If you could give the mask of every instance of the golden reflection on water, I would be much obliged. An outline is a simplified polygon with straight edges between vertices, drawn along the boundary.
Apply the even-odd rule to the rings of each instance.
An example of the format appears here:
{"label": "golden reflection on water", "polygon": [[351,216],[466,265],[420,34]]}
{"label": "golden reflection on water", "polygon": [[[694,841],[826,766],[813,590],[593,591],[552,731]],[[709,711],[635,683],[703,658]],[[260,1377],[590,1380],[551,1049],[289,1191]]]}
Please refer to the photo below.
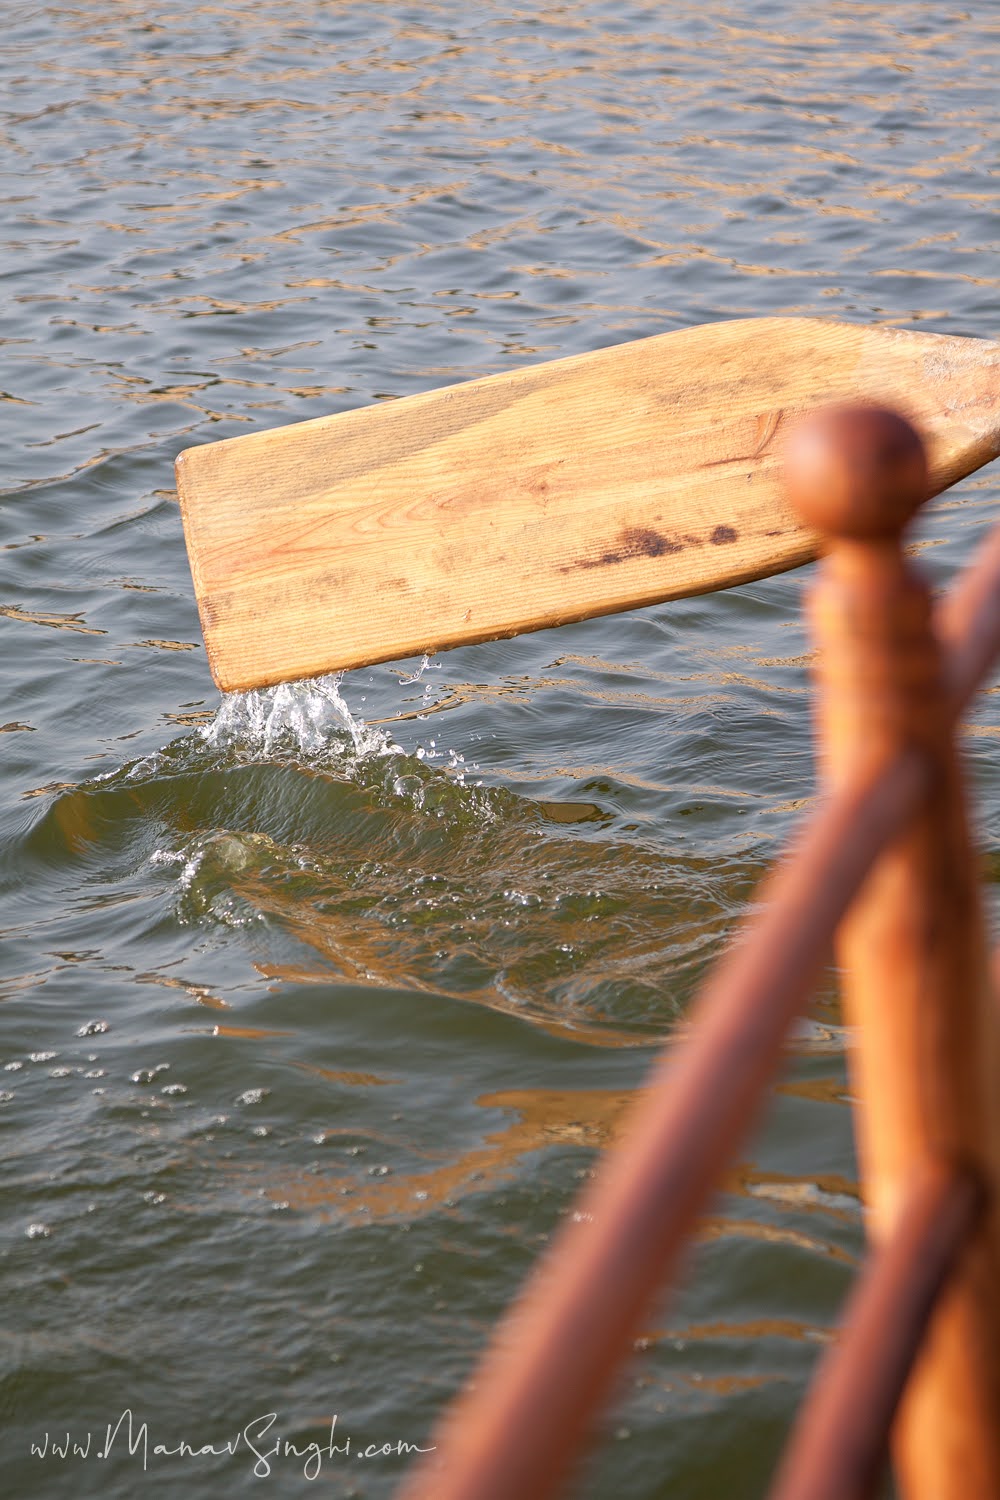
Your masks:
{"label": "golden reflection on water", "polygon": [[414,969],[412,953],[387,951],[384,934],[376,923],[367,932],[356,914],[341,920],[327,912],[310,911],[291,912],[272,903],[260,903],[258,896],[254,901],[273,916],[279,915],[286,932],[315,951],[320,961],[315,965],[258,962],[257,969],[264,977],[286,982],[325,985],[345,981],[357,987],[406,989],[481,1004],[492,1010],[526,1020],[550,1035],[602,1047],[632,1047],[648,1045],[649,1036],[621,1030],[580,1013],[564,1020],[540,1003],[507,997],[494,980],[454,990],[431,978],[423,979]]}
{"label": "golden reflection on water", "polygon": [[252,1040],[262,1040],[274,1037],[285,1037],[294,1033],[273,1028],[269,1028],[238,1026],[230,1024],[219,1024],[212,1028],[213,1035],[229,1038],[240,1038]]}
{"label": "golden reflection on water", "polygon": [[133,976],[135,984],[151,984],[179,990],[196,1003],[215,1010],[230,1010],[230,1003],[206,986],[174,975],[166,974],[161,970],[139,973]]}
{"label": "golden reflection on water", "polygon": [[[788,1383],[790,1376],[773,1373],[754,1375],[708,1376],[701,1372],[694,1372],[688,1376],[676,1376],[671,1380],[659,1381],[661,1389],[665,1392],[684,1390],[703,1391],[725,1396],[748,1390],[757,1389],[776,1383]],[[658,1407],[658,1411],[665,1411],[667,1407]]]}
{"label": "golden reflection on water", "polygon": [[752,1167],[743,1167],[738,1170],[738,1179],[741,1187],[748,1195],[785,1203],[807,1210],[819,1210],[850,1222],[856,1222],[860,1211],[858,1183],[839,1174],[818,1174],[809,1180],[777,1173],[764,1173]]}
{"label": "golden reflection on water", "polygon": [[842,1077],[831,1076],[824,1078],[801,1079],[784,1081],[777,1085],[780,1092],[821,1103],[850,1104],[854,1102],[847,1083]]}
{"label": "golden reflection on water", "polygon": [[315,1064],[295,1062],[294,1066],[304,1072],[328,1082],[342,1084],[352,1087],[371,1087],[385,1086],[399,1083],[400,1079],[393,1077],[386,1077],[366,1072],[326,1068]]}
{"label": "golden reflection on water", "polygon": [[[480,1108],[513,1112],[515,1119],[458,1156],[417,1170],[365,1176],[355,1173],[284,1170],[279,1180],[268,1186],[265,1175],[262,1189],[272,1201],[325,1217],[364,1215],[367,1221],[398,1219],[408,1221],[453,1206],[464,1195],[492,1190],[518,1178],[521,1161],[531,1153],[556,1145],[579,1147],[589,1154],[603,1151],[620,1136],[630,1110],[644,1090],[587,1090],[515,1089],[481,1095],[475,1101]],[[731,1196],[768,1200],[847,1223],[856,1223],[859,1215],[857,1184],[836,1174],[822,1174],[813,1179],[801,1179],[744,1165],[733,1169],[721,1187]],[[736,1237],[792,1247],[849,1265],[857,1259],[830,1239],[791,1226],[715,1212],[702,1218],[695,1239],[704,1243]],[[394,1080],[373,1075],[309,1068],[328,1081],[355,1086],[383,1085]],[[321,1132],[316,1143],[336,1146],[339,1137],[354,1141],[357,1130],[345,1126]],[[400,1144],[388,1134],[377,1138],[389,1151]],[[417,1153],[432,1160],[440,1152],[427,1148]],[[254,1189],[261,1190],[261,1174],[253,1171]]]}
{"label": "golden reflection on water", "polygon": [[0,606],[0,615],[14,620],[87,635],[107,635],[106,630],[88,626],[82,623],[82,611],[69,614],[59,614],[27,610],[12,606]]}
{"label": "golden reflection on water", "polygon": [[[364,1179],[356,1175],[291,1173],[267,1190],[269,1196],[298,1209],[341,1215],[363,1213],[373,1219],[395,1218],[412,1219],[453,1205],[465,1193],[487,1190],[516,1177],[519,1164],[529,1153],[558,1143],[601,1150],[614,1136],[622,1115],[635,1096],[630,1091],[580,1090],[510,1090],[481,1096],[475,1102],[483,1108],[512,1110],[517,1117],[511,1125],[485,1136],[482,1143],[458,1157],[421,1171]],[[324,1139],[334,1140],[338,1132],[328,1132]]]}
{"label": "golden reflection on water", "polygon": [[695,1239],[706,1242],[734,1237],[762,1241],[773,1244],[790,1246],[822,1256],[826,1256],[853,1267],[858,1263],[858,1257],[850,1254],[829,1240],[823,1240],[788,1227],[763,1223],[756,1220],[711,1216],[701,1221]]}
{"label": "golden reflection on water", "polygon": [[[501,976],[494,971],[483,983],[451,987],[428,967],[428,958],[421,950],[421,933],[411,939],[406,929],[397,930],[391,944],[381,923],[360,910],[337,913],[321,902],[285,901],[258,884],[234,886],[255,908],[280,921],[284,931],[317,954],[316,965],[259,962],[256,967],[264,977],[290,982],[324,984],[341,981],[357,986],[402,989],[439,995],[485,1006],[500,1013],[528,1021],[550,1035],[602,1047],[649,1046],[650,1033],[623,1030],[597,1012],[580,1006],[562,1016],[541,990],[534,997],[519,986],[516,994],[509,993]],[[699,937],[708,941],[717,936],[721,919],[700,920],[693,911],[685,942],[694,944]],[[592,940],[589,930],[568,924],[558,937],[571,947]],[[676,1014],[672,1007],[663,1017],[661,1035],[673,1029]],[[596,966],[589,965],[587,978],[596,983]],[[503,970],[503,960],[498,954],[491,965]],[[635,953],[637,964],[644,955]]]}
{"label": "golden reflection on water", "polygon": [[735,1322],[723,1321],[675,1326],[644,1333],[637,1342],[643,1346],[666,1342],[694,1342],[722,1340],[752,1341],[774,1338],[811,1342],[832,1342],[833,1332],[797,1320],[764,1318]]}

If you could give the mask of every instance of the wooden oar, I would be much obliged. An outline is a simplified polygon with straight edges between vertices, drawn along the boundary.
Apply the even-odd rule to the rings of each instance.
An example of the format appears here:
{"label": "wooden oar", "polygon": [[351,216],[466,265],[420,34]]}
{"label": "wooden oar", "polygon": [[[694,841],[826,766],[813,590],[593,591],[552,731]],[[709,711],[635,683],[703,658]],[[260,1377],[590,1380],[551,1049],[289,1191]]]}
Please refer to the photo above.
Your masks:
{"label": "wooden oar", "polygon": [[809,320],[768,318],[699,326],[331,416],[186,450],[177,460],[178,486],[190,560],[212,674],[221,690],[248,688],[518,633],[729,586],[798,566],[814,556],[815,538],[794,519],[781,495],[779,467],[784,432],[801,411],[834,399],[869,400],[894,406],[918,426],[928,443],[934,490],[938,491],[1000,454],[1000,343]]}

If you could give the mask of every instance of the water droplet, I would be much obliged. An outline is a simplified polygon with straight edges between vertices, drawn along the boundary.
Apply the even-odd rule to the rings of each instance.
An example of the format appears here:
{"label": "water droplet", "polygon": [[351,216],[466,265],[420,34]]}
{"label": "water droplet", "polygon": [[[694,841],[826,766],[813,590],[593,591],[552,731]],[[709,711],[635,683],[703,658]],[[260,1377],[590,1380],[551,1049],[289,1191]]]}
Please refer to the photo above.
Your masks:
{"label": "water droplet", "polygon": [[27,1226],[25,1233],[27,1238],[32,1240],[51,1237],[51,1230],[49,1226],[40,1222],[33,1222]]}

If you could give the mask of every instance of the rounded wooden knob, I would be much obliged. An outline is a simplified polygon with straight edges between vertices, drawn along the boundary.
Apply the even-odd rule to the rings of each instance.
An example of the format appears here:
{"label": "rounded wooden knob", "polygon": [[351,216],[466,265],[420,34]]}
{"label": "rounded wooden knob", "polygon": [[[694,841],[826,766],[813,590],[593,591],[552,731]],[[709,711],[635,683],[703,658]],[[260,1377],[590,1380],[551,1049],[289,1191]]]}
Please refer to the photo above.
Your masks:
{"label": "rounded wooden knob", "polygon": [[804,419],[791,434],[785,451],[785,479],[788,496],[805,525],[844,539],[887,539],[899,534],[928,495],[929,486],[926,457],[922,441],[911,425],[894,411],[878,407],[844,406],[817,412]]}

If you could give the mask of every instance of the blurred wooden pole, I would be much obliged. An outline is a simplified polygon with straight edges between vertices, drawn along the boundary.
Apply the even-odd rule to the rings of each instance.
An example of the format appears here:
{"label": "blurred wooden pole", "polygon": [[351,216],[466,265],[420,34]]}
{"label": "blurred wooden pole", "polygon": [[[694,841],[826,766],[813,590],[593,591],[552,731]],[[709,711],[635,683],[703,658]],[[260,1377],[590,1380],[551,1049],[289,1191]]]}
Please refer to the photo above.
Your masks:
{"label": "blurred wooden pole", "polygon": [[872,408],[844,408],[814,417],[791,438],[787,458],[788,489],[802,517],[829,538],[829,552],[812,600],[813,629],[819,649],[820,736],[827,780],[835,787],[853,781],[908,744],[919,746],[934,764],[934,790],[906,831],[876,863],[837,937],[846,1017],[856,1036],[851,1055],[859,1156],[872,1240],[882,1243],[901,1209],[907,1187],[936,1159],[967,1160],[991,1191],[991,1209],[935,1315],[900,1408],[892,1442],[897,1474],[905,1500],[962,1500],[1000,1496],[1000,1082],[998,1041],[979,895],[947,705],[941,649],[932,629],[929,589],[902,554],[901,530],[927,495],[926,464],[920,439],[899,416]]}
{"label": "blurred wooden pole", "polygon": [[853,1287],[842,1319],[841,1336],[822,1360],[801,1409],[768,1500],[870,1500],[886,1461],[886,1445],[891,1422],[936,1304],[984,1210],[982,1186],[967,1172],[942,1164],[911,1185],[899,1221],[884,1244],[870,1254]]}

